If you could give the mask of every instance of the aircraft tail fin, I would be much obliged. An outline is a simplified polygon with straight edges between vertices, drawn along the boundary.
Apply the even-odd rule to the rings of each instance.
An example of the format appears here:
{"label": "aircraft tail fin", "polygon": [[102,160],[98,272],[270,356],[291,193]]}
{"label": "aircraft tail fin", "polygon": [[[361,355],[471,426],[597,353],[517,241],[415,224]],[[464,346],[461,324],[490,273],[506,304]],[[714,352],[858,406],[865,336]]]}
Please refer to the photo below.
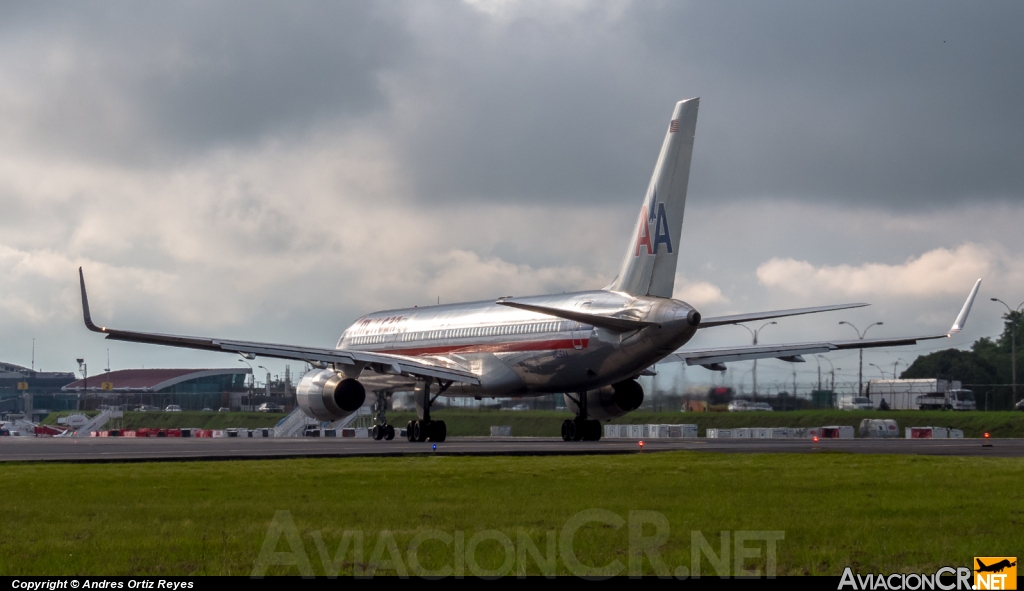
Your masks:
{"label": "aircraft tail fin", "polygon": [[637,295],[671,297],[673,292],[696,124],[699,98],[692,98],[677,102],[634,229],[617,277],[606,289]]}

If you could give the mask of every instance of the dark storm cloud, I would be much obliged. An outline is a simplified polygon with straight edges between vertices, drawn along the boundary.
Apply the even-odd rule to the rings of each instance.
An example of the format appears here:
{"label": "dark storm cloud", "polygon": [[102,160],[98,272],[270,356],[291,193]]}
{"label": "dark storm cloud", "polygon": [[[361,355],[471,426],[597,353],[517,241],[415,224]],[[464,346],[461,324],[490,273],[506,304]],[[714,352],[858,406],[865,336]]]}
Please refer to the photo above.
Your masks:
{"label": "dark storm cloud", "polygon": [[695,4],[639,2],[616,18],[593,4],[570,21],[523,16],[497,27],[482,15],[449,6],[441,27],[419,31],[420,67],[419,89],[433,99],[428,116],[403,130],[409,163],[431,198],[458,197],[611,200],[642,193],[675,99],[703,96],[690,194],[714,201],[762,195],[870,203],[891,207],[942,205],[979,198],[1020,199],[1024,192],[1024,169],[1018,162],[1024,147],[1024,75],[1024,35],[1019,35],[1024,6],[1016,3],[702,3]]}
{"label": "dark storm cloud", "polygon": [[21,74],[34,104],[26,109],[31,125],[29,141],[54,149],[122,161],[173,157],[178,153],[240,144],[269,135],[287,137],[322,122],[352,119],[386,107],[376,77],[380,70],[401,60],[408,50],[400,22],[382,6],[363,2],[208,2],[178,3],[98,2],[55,5],[32,3],[9,5],[0,10],[0,36],[7,37],[0,45],[9,56],[8,69]]}
{"label": "dark storm cloud", "polygon": [[690,194],[706,203],[765,196],[903,207],[940,206],[977,199],[1019,200],[1024,193],[1024,120],[1019,106],[1024,98],[1024,4],[1010,2],[958,3],[679,2],[498,4],[497,16],[460,2],[200,3],[5,4],[0,11],[0,45],[9,79],[24,81],[17,93],[27,106],[15,111],[24,144],[124,164],[140,161],[159,163],[215,148],[245,146],[262,139],[302,141],[308,132],[351,123],[367,124],[390,143],[414,196],[428,201],[617,202],[643,193],[674,101],[696,95],[703,97]]}

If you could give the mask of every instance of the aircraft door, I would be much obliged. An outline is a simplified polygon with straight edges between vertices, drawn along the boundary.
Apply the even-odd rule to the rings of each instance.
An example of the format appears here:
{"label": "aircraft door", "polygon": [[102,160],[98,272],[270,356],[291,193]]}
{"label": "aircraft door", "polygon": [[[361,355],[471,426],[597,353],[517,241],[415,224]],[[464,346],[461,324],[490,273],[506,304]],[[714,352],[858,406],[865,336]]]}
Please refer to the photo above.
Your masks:
{"label": "aircraft door", "polygon": [[[574,321],[572,324],[572,343],[575,350],[580,350],[583,348],[584,328],[583,324]],[[581,311],[588,311],[593,301],[585,301],[577,304]]]}
{"label": "aircraft door", "polygon": [[582,341],[583,333],[582,326],[579,322],[571,321],[572,331],[572,342],[574,350],[578,350],[582,349]]}

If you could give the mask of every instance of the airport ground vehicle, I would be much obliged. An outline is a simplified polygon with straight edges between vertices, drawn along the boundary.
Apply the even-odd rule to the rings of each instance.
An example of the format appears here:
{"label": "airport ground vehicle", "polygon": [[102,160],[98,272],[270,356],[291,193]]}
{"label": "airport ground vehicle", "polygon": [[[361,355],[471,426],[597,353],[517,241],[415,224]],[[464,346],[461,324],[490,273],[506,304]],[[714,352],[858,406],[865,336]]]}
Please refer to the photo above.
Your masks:
{"label": "airport ground vehicle", "polygon": [[727,408],[729,412],[763,411],[771,411],[773,410],[767,402],[755,402],[744,400],[735,400],[730,402]]}
{"label": "airport ground vehicle", "polygon": [[430,418],[431,406],[438,396],[500,397],[563,394],[568,408],[577,416],[562,423],[562,436],[565,441],[596,440],[602,435],[600,422],[637,410],[645,397],[637,377],[651,373],[653,364],[677,362],[723,372],[727,363],[765,358],[803,363],[803,356],[838,350],[909,345],[928,339],[946,338],[962,330],[982,280],[976,281],[952,326],[944,333],[921,336],[698,348],[684,348],[698,330],[769,319],[861,307],[868,304],[856,303],[705,317],[689,303],[673,298],[699,99],[678,101],[667,126],[660,152],[615,279],[602,289],[379,311],[364,315],[349,326],[332,348],[129,331],[96,325],[91,318],[83,270],[80,279],[84,323],[89,330],[105,334],[108,339],[234,353],[251,360],[259,356],[305,361],[315,368],[302,377],[296,389],[298,404],[309,417],[330,422],[350,415],[363,405],[368,388],[376,398],[374,422],[386,428],[386,399],[396,392],[414,392],[418,419],[406,425],[409,441],[444,441],[446,425]]}
{"label": "airport ground vehicle", "polygon": [[840,410],[870,410],[875,408],[870,398],[866,397],[845,395],[840,397],[837,402],[837,408]]}
{"label": "airport ground vehicle", "polygon": [[282,412],[282,408],[275,403],[263,403],[257,407],[256,411],[268,413],[269,412]]}
{"label": "airport ground vehicle", "polygon": [[164,409],[166,413],[167,412],[181,412],[182,410],[180,406],[178,405],[169,405]]}
{"label": "airport ground vehicle", "polygon": [[976,404],[973,392],[962,388],[961,382],[938,379],[900,379],[898,380],[870,380],[867,386],[867,394],[874,408],[879,408],[883,400],[892,410],[934,410],[939,409],[962,410],[976,410]]}

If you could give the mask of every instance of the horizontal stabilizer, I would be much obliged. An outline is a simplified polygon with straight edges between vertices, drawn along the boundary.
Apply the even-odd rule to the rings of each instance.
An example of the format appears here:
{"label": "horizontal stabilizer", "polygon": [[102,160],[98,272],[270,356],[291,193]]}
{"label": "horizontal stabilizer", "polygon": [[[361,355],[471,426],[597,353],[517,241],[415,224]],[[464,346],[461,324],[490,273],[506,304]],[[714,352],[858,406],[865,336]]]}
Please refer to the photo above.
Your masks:
{"label": "horizontal stabilizer", "polygon": [[652,325],[653,323],[631,319],[595,314],[531,304],[522,303],[506,300],[497,300],[497,304],[583,323],[617,332],[624,332],[641,329]]}
{"label": "horizontal stabilizer", "polygon": [[784,317],[817,313],[869,306],[867,303],[844,304],[814,307],[761,312],[704,318],[701,322],[699,328],[706,328],[716,326],[733,324]]}

